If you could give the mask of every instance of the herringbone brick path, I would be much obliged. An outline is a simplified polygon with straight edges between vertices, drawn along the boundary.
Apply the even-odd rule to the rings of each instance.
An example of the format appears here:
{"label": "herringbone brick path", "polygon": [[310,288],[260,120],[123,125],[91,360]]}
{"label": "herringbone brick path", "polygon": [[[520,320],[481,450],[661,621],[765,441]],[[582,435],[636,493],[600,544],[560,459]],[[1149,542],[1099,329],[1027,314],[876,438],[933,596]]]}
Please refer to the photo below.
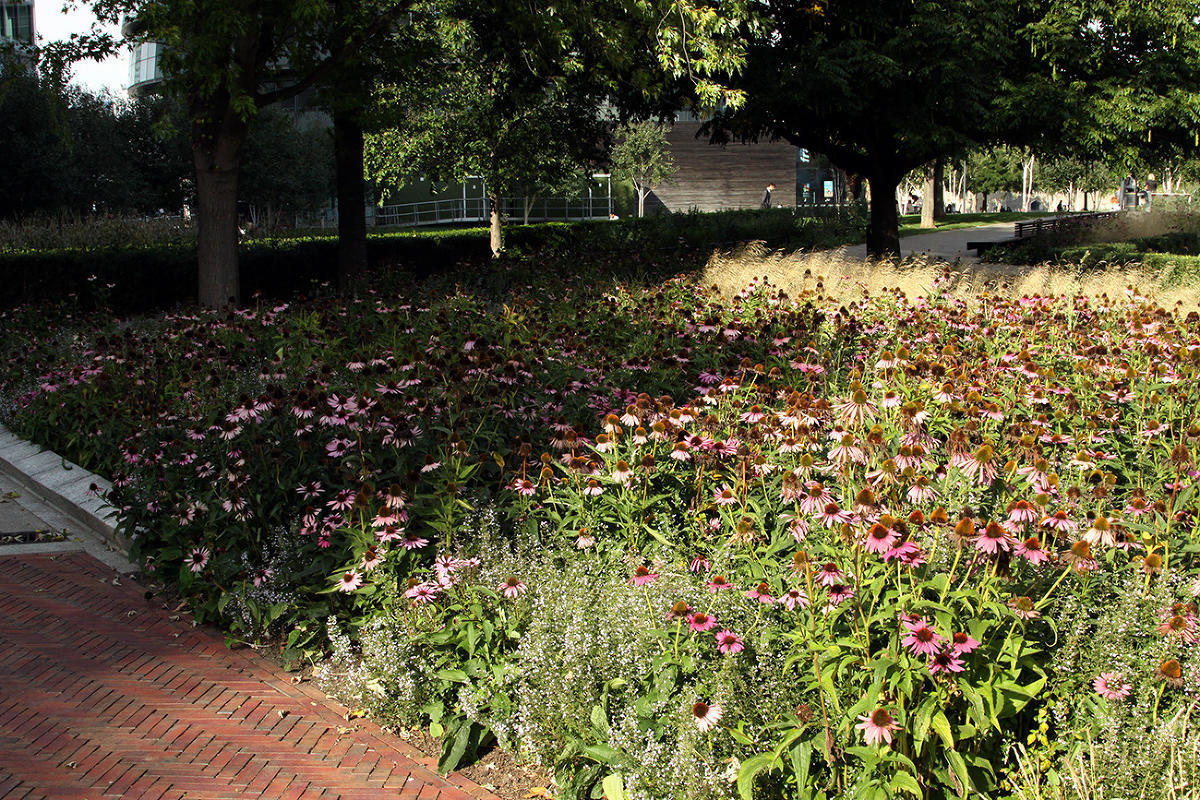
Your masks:
{"label": "herringbone brick path", "polygon": [[408,800],[469,800],[493,795],[459,776],[440,777],[433,770],[433,761],[364,720],[348,723],[330,700],[306,685],[294,685],[280,670],[251,653],[228,651],[220,637],[177,621],[143,597],[144,589],[125,577],[114,586],[115,573],[84,554],[3,556],[0,552],[0,799],[174,798],[196,800],[235,798],[404,798]]}

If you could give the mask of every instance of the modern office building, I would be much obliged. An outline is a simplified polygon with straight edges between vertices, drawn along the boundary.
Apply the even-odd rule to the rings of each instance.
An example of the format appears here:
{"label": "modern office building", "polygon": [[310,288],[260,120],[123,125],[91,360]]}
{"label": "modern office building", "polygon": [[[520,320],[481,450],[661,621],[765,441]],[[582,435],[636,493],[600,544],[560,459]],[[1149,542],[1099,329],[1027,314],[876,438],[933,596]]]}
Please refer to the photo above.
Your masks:
{"label": "modern office building", "polygon": [[36,30],[34,22],[34,5],[33,0],[0,0],[0,45],[15,45],[19,51],[31,48],[36,42]]}
{"label": "modern office building", "polygon": [[759,207],[768,184],[775,184],[771,205],[798,206],[840,203],[844,201],[844,175],[820,155],[785,142],[731,143],[723,146],[710,144],[708,137],[699,134],[703,123],[693,115],[685,113],[680,115],[666,137],[678,171],[673,180],[654,189],[647,199],[647,213],[726,210]]}

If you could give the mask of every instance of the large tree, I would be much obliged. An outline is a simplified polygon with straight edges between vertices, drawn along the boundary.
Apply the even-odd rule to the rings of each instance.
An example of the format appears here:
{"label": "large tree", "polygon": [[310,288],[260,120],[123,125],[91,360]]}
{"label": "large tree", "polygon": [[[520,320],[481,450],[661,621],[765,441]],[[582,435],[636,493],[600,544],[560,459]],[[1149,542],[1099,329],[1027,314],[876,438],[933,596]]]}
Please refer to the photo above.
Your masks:
{"label": "large tree", "polygon": [[667,126],[653,121],[626,124],[617,132],[617,140],[611,154],[611,168],[613,175],[619,179],[632,181],[637,197],[637,217],[644,216],[645,199],[655,187],[670,180],[677,171],[666,137]]}
{"label": "large tree", "polygon": [[717,138],[782,138],[796,145],[826,154],[837,166],[868,178],[872,201],[867,240],[869,252],[879,257],[899,253],[896,189],[904,175],[918,166],[998,135],[998,99],[1007,92],[1007,80],[1028,56],[1021,48],[1019,31],[1024,22],[1021,4],[1010,0],[840,0],[836,2],[787,2],[764,5],[765,17],[749,45],[746,69],[732,81],[748,92],[744,107],[717,118],[714,128]]}
{"label": "large tree", "polygon": [[238,302],[240,295],[237,242],[237,195],[243,148],[253,118],[260,108],[296,96],[332,75],[335,69],[372,40],[386,35],[411,6],[410,0],[355,0],[353,14],[335,15],[327,0],[206,0],[200,4],[188,0],[97,0],[93,8],[101,19],[114,23],[129,15],[136,21],[125,28],[134,39],[160,42],[166,46],[163,62],[167,90],[183,99],[189,117],[195,176],[199,271],[199,302],[216,308]]}

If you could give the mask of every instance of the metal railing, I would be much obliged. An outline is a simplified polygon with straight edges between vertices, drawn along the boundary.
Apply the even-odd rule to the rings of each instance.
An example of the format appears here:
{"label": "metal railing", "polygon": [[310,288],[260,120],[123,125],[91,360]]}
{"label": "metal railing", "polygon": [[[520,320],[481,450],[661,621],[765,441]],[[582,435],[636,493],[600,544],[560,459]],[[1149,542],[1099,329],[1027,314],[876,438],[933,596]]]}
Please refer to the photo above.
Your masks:
{"label": "metal railing", "polygon": [[[374,210],[374,224],[385,226],[414,226],[487,221],[489,217],[488,201],[484,198],[454,198],[383,206]],[[612,212],[612,199],[607,197],[561,198],[538,198],[533,201],[528,218],[531,222],[540,221],[607,218]],[[500,198],[500,213],[510,221],[525,221],[525,199],[518,197]]]}

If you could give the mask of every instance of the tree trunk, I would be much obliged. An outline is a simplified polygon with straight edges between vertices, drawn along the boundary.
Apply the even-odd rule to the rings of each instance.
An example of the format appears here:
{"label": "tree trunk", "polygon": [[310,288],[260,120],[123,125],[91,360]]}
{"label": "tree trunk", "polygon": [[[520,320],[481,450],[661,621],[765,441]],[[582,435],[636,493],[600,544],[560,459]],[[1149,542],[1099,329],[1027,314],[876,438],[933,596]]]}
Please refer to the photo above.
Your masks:
{"label": "tree trunk", "polygon": [[921,228],[936,228],[936,221],[944,217],[943,166],[939,158],[927,163],[925,167],[921,221]]}
{"label": "tree trunk", "polygon": [[365,200],[365,184],[363,176],[364,140],[361,122],[353,112],[345,109],[335,109],[333,114],[338,213],[338,238],[337,265],[339,289],[344,294],[351,291],[367,267],[367,241]]}
{"label": "tree trunk", "polygon": [[866,176],[871,190],[870,219],[867,231],[867,252],[870,257],[879,258],[900,257],[898,226],[899,216],[895,195],[900,182],[900,176],[887,174],[874,174]]}
{"label": "tree trunk", "polygon": [[988,206],[987,200],[988,202],[989,192],[981,192],[982,199],[980,211],[986,213]]}
{"label": "tree trunk", "polygon": [[523,200],[523,224],[528,225],[532,207],[536,200],[536,196],[526,196]]}
{"label": "tree trunk", "polygon": [[[212,148],[217,152],[195,145],[193,153],[196,170],[198,285],[198,303],[209,308],[222,308],[240,303],[240,283],[238,253],[238,227],[237,196],[239,169],[238,159],[221,158],[218,154],[230,148],[232,142],[218,142],[225,146]],[[232,148],[235,153],[240,152],[241,139]]]}
{"label": "tree trunk", "polygon": [[649,190],[641,185],[635,185],[635,189],[637,193],[638,200],[637,215],[641,219],[644,215],[644,206],[645,198]]}
{"label": "tree trunk", "polygon": [[503,246],[500,204],[498,194],[488,193],[490,233],[490,248],[493,259],[499,258],[502,254]]}

